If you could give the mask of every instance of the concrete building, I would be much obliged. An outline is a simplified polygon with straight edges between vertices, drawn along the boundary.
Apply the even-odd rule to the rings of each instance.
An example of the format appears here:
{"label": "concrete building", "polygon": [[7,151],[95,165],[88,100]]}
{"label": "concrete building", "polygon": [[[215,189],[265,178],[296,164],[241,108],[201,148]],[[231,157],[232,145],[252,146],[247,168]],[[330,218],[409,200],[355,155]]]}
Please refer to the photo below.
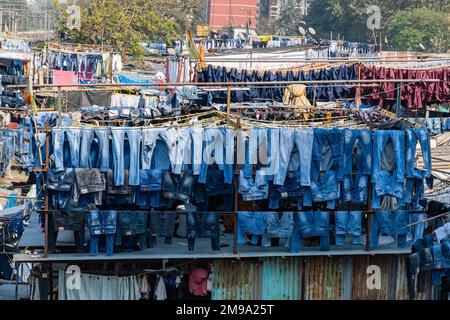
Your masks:
{"label": "concrete building", "polygon": [[257,6],[258,0],[209,0],[207,8],[209,13],[208,16],[208,23],[212,31],[220,31],[226,27],[230,26],[237,27],[245,27],[247,22],[250,21],[250,27],[253,28],[256,26],[257,12]]}
{"label": "concrete building", "polygon": [[262,19],[267,18],[278,19],[283,9],[289,5],[289,3],[294,2],[296,6],[302,15],[306,15],[308,11],[308,7],[311,0],[259,0],[259,13],[258,17]]}

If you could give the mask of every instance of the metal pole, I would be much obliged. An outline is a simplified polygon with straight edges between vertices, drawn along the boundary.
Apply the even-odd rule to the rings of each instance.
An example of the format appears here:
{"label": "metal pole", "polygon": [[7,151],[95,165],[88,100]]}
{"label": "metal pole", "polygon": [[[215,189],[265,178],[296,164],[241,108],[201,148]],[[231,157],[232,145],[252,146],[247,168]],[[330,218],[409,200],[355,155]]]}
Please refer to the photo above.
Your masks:
{"label": "metal pole", "polygon": [[15,285],[15,300],[18,300],[18,288],[19,284],[18,280],[19,276],[18,277],[19,263],[17,262],[15,262],[15,268],[17,271]]}

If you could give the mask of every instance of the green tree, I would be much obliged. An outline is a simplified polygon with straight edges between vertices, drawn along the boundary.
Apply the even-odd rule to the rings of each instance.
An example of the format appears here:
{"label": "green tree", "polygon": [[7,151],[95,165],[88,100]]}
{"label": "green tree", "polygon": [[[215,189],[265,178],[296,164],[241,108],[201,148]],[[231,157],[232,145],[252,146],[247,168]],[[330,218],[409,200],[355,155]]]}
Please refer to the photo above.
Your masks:
{"label": "green tree", "polygon": [[333,32],[335,38],[338,34],[346,39],[350,41],[369,42],[374,42],[374,35],[372,31],[367,28],[367,20],[369,16],[366,9],[371,5],[375,5],[379,7],[381,12],[381,30],[376,30],[376,37],[378,40],[380,33],[385,36],[388,32],[388,28],[393,18],[399,11],[425,7],[450,13],[450,2],[447,0],[398,0],[394,1],[390,0],[312,0],[306,19],[309,26],[316,29],[318,37],[327,38],[330,36],[330,32]]}
{"label": "green tree", "polygon": [[450,19],[449,15],[443,12],[425,8],[416,9],[397,12],[393,18],[388,28],[390,39],[394,47],[399,50],[415,50],[419,49],[419,44],[423,44],[428,51],[437,52],[446,52],[449,50],[450,38]]}
{"label": "green tree", "polygon": [[138,59],[142,59],[146,51],[141,43],[154,40],[172,40],[178,38],[188,29],[192,29],[199,20],[198,16],[202,14],[203,6],[200,4],[201,0],[189,0],[185,1],[177,0],[79,0],[74,3],[81,8],[81,30],[69,30],[67,26],[67,17],[66,8],[59,5],[54,1],[57,12],[56,32],[67,32],[69,42],[112,45],[126,50]]}
{"label": "green tree", "polygon": [[295,1],[290,1],[283,9],[280,13],[280,17],[274,22],[272,28],[275,33],[282,36],[294,36],[299,35],[298,27],[300,26],[300,22],[304,16],[300,12],[295,4]]}

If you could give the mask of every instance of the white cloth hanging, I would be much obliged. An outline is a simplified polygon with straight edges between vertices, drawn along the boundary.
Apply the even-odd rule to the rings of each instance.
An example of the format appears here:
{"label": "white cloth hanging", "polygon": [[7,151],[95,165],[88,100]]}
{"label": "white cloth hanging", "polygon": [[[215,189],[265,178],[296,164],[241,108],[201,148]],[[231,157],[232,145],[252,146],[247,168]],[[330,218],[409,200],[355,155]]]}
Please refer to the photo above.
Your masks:
{"label": "white cloth hanging", "polygon": [[167,296],[165,284],[162,276],[158,276],[157,283],[155,291],[155,299],[158,300],[166,300],[167,298]]}

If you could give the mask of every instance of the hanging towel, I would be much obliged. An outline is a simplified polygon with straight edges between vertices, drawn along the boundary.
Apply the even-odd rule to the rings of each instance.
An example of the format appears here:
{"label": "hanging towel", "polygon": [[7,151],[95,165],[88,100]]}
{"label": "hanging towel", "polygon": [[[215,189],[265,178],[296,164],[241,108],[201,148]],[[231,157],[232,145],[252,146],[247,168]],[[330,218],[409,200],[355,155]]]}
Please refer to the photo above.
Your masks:
{"label": "hanging towel", "polygon": [[283,103],[292,106],[311,107],[311,103],[309,101],[306,96],[306,85],[297,84],[295,85],[290,85],[286,87],[283,98]]}

